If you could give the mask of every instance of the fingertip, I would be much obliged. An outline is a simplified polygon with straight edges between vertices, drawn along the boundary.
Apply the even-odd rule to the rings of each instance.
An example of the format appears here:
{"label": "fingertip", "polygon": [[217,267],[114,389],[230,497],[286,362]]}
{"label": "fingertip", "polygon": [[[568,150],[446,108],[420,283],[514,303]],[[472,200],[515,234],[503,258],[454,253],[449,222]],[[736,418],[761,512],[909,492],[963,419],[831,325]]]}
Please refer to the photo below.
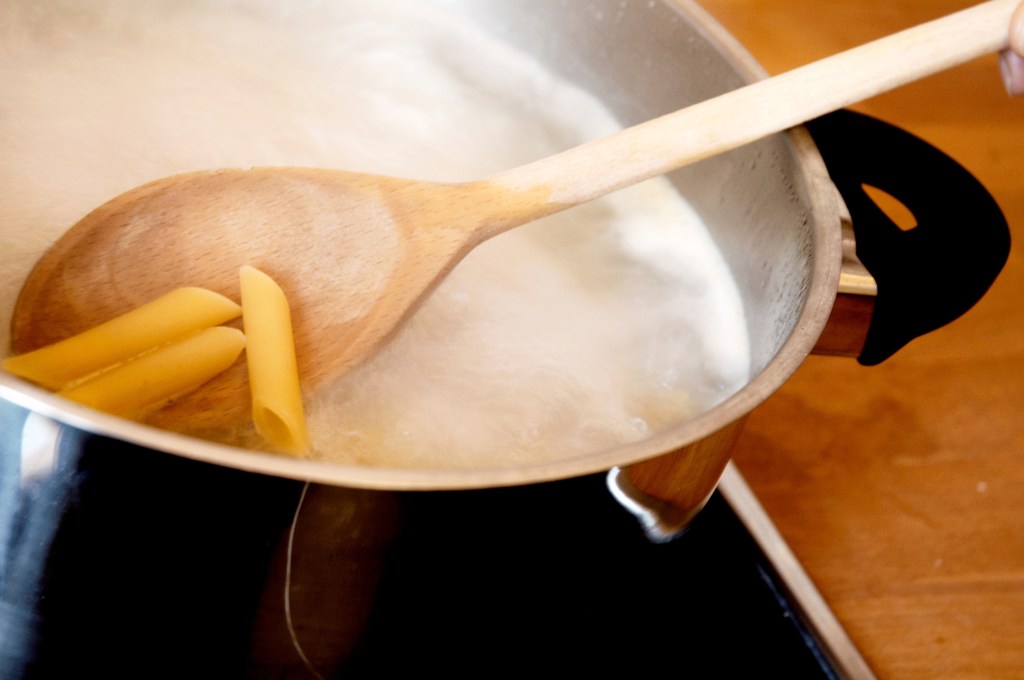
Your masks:
{"label": "fingertip", "polygon": [[1011,18],[1009,33],[1009,48],[1019,56],[1024,57],[1024,2],[1020,3]]}

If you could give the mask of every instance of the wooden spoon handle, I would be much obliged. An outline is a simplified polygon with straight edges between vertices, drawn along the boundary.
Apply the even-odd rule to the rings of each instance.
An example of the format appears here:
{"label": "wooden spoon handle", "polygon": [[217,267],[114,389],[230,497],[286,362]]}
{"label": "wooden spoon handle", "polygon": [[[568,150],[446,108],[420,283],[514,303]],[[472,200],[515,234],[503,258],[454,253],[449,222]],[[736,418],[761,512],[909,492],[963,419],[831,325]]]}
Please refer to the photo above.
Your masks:
{"label": "wooden spoon handle", "polygon": [[1010,19],[1020,0],[993,0],[843,52],[725,94],[491,178],[490,183],[502,189],[524,192],[547,191],[550,202],[566,207],[597,198],[612,191],[754,141],[924,77],[1008,47]]}

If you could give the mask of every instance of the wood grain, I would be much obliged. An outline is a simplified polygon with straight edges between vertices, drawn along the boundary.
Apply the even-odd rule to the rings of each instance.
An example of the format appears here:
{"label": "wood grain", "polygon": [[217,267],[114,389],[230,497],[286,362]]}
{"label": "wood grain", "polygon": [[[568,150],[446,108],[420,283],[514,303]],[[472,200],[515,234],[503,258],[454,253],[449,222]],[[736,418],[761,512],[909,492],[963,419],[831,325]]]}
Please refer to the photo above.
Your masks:
{"label": "wood grain", "polygon": [[[750,417],[735,454],[738,466],[875,672],[880,678],[1024,678],[1024,373],[1024,258],[1019,244],[1024,238],[1024,99],[1010,99],[1002,89],[995,57],[988,57],[852,107],[895,123],[937,145],[973,172],[992,192],[1006,214],[1016,241],[1006,268],[986,298],[959,321],[916,341],[880,367],[866,368],[842,358],[812,357],[782,389]],[[970,6],[965,0],[835,0],[826,5],[812,0],[702,0],[703,6],[717,18],[774,74],[887,33]]]}

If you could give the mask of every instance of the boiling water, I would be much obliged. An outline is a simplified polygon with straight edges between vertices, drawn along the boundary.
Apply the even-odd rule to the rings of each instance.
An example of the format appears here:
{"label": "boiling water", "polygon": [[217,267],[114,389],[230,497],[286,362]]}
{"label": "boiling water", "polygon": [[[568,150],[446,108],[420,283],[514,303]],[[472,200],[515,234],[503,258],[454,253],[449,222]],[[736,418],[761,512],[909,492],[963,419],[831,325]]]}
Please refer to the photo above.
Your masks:
{"label": "boiling water", "polygon": [[[488,39],[426,0],[269,2],[264,0],[6,0],[0,6],[0,281],[0,317],[9,318],[22,279],[48,244],[92,207],[144,181],[199,168],[281,164],[319,166],[447,181],[476,179],[575,145],[620,127],[597,100],[546,72],[528,57]],[[662,178],[488,241],[459,265],[391,344],[361,368],[308,400],[310,427],[319,457],[371,465],[487,467],[578,455],[638,438],[704,410],[745,383],[750,364],[741,302],[728,272],[699,218]],[[252,444],[251,433],[233,433],[231,439]]]}

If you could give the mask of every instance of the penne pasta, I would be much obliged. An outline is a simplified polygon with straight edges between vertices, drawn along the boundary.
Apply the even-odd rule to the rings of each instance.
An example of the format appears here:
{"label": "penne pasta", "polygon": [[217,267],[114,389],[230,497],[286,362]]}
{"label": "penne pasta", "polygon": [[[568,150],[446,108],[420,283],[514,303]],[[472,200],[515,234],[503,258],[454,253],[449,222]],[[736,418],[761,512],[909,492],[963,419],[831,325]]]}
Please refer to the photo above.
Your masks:
{"label": "penne pasta", "polygon": [[123,315],[57,343],[5,360],[2,365],[4,370],[52,390],[62,390],[100,371],[117,365],[145,352],[210,327],[232,320],[240,315],[241,309],[237,303],[213,291],[196,287],[188,287],[174,290]]}
{"label": "penne pasta", "polygon": [[240,272],[243,323],[247,340],[247,361],[252,404],[252,415],[257,432],[272,445],[289,453],[300,454],[308,451],[310,447],[300,389],[289,305],[282,290],[271,277],[251,266],[244,266]]}
{"label": "penne pasta", "polygon": [[218,326],[200,331],[180,340],[149,351],[58,393],[64,397],[99,410],[123,417],[138,418],[165,405],[174,399],[195,389],[229,367],[238,357],[247,343],[244,334],[236,328]]}

